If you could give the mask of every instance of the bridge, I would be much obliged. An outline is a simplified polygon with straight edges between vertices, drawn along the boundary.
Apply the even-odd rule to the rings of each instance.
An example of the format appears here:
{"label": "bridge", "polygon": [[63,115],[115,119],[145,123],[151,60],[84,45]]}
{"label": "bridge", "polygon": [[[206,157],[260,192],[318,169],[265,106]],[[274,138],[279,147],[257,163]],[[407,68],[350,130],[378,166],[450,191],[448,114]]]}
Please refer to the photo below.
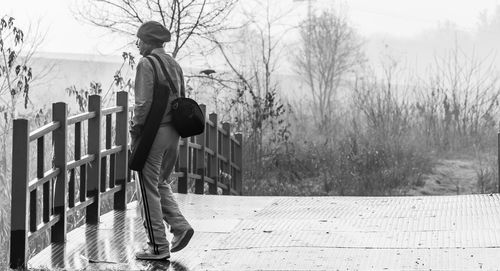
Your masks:
{"label": "bridge", "polygon": [[[500,254],[500,194],[415,197],[251,197],[242,195],[242,136],[231,133],[230,124],[219,125],[215,113],[207,118],[206,134],[183,140],[175,175],[178,179],[176,196],[182,211],[196,231],[189,245],[183,251],[172,253],[170,261],[142,261],[134,259],[134,251],[142,247],[147,240],[134,195],[135,180],[127,169],[128,96],[124,91],[117,95],[117,106],[102,109],[100,96],[90,96],[88,112],[67,118],[66,104],[58,103],[53,105],[53,122],[30,132],[29,121],[20,119],[14,122],[10,264],[12,268],[99,270],[498,270]],[[45,139],[51,137],[53,146],[52,165],[47,170]],[[36,167],[30,168],[31,153],[36,153]],[[81,138],[86,138],[87,152],[83,155]],[[69,140],[74,138],[73,151],[69,151]],[[87,133],[81,133],[86,121]],[[68,133],[69,128],[74,126],[74,133]]]}

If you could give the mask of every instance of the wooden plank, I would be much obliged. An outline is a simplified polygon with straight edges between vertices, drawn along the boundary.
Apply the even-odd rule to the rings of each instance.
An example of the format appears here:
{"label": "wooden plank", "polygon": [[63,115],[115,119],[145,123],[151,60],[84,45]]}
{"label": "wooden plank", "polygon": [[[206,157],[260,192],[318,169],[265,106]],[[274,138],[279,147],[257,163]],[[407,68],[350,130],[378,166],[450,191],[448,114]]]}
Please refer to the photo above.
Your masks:
{"label": "wooden plank", "polygon": [[219,176],[219,148],[218,141],[219,133],[217,115],[218,114],[212,113],[209,115],[209,119],[215,126],[210,126],[209,131],[210,135],[209,136],[209,145],[210,149],[214,151],[214,155],[209,156],[208,175],[214,182],[211,184],[209,184],[209,193],[213,195],[217,195]]}
{"label": "wooden plank", "polygon": [[93,198],[89,198],[84,201],[82,201],[75,205],[75,207],[68,210],[68,216],[72,216],[77,212],[81,210],[94,202],[94,200]]}
{"label": "wooden plank", "polygon": [[113,146],[109,149],[108,149],[101,151],[101,157],[109,156],[113,154],[119,153],[122,150],[123,146]]}
{"label": "wooden plank", "polygon": [[94,155],[85,155],[82,157],[80,157],[80,159],[76,161],[74,160],[68,162],[67,168],[68,170],[71,169],[76,168],[91,162],[94,160]]}
{"label": "wooden plank", "polygon": [[36,140],[42,136],[43,136],[59,128],[60,123],[56,122],[53,121],[53,122],[47,124],[37,129],[30,133],[29,138],[29,140],[30,142]]}
{"label": "wooden plank", "polygon": [[74,168],[72,169],[68,169],[70,174],[68,185],[68,207],[71,208],[75,206],[75,170]]}
{"label": "wooden plank", "polygon": [[37,225],[37,191],[39,191],[35,188],[34,190],[30,192],[29,203],[30,207],[29,214],[29,231],[32,232],[36,231]]}
{"label": "wooden plank", "polygon": [[[80,166],[80,184],[79,193],[80,197],[79,198],[80,202],[82,202],[86,200],[87,196],[87,164],[84,164]],[[93,155],[92,158],[93,159],[94,159]]]}
{"label": "wooden plank", "polygon": [[206,177],[205,175],[205,182],[209,184],[209,185],[214,183],[214,180],[209,177]]}
{"label": "wooden plank", "polygon": [[228,190],[228,186],[225,184],[221,182],[219,182],[218,185],[218,187],[222,189],[223,190],[223,194],[226,195],[227,195],[225,191]]}
{"label": "wooden plank", "polygon": [[45,159],[45,147],[44,141],[45,143],[44,136],[42,136],[37,139],[37,176],[39,179],[44,177],[43,176],[45,171],[44,159]]}
{"label": "wooden plank", "polygon": [[[228,160],[223,154],[219,153],[218,155],[218,159],[220,164],[225,163],[229,162],[228,161]],[[221,145],[222,143],[224,141],[221,141]]]}
{"label": "wooden plank", "polygon": [[224,121],[223,126],[223,130],[224,130],[226,134],[222,136],[222,145],[223,143],[222,150],[223,156],[226,157],[227,161],[222,165],[224,165],[221,169],[222,171],[231,176],[231,179],[227,180],[226,181],[227,185],[227,189],[223,190],[225,196],[226,195],[231,195],[232,183],[232,178],[231,165],[230,167],[231,161],[231,127],[229,123]]}
{"label": "wooden plank", "polygon": [[[196,149],[195,152],[197,153],[196,158],[195,165],[195,173],[201,176],[201,178],[195,180],[195,194],[204,194],[204,185],[205,181],[204,179],[206,175],[206,164],[205,160],[206,154],[205,155],[206,138],[205,133],[207,133],[207,126],[205,121],[205,132],[197,136],[196,138],[197,143],[200,145],[200,149]],[[206,119],[206,106],[203,104],[201,104],[200,107],[203,113],[204,119]]]}
{"label": "wooden plank", "polygon": [[116,154],[111,154],[109,160],[109,186],[107,187],[111,188],[115,187],[116,177]]}
{"label": "wooden plank", "polygon": [[122,106],[113,106],[115,107],[111,107],[103,109],[102,108],[102,113],[101,111],[102,116],[107,116],[116,113],[124,111]]}
{"label": "wooden plank", "polygon": [[14,122],[14,129],[12,135],[12,192],[11,203],[12,213],[16,213],[21,215],[11,215],[10,226],[10,268],[21,268],[25,267],[28,260],[28,240],[27,236],[28,222],[26,215],[28,202],[29,154],[29,133],[28,135],[29,123],[27,119],[16,119]]}
{"label": "wooden plank", "polygon": [[106,191],[101,194],[101,199],[105,199],[111,196],[115,196],[113,195],[121,189],[121,187],[120,186],[116,186],[113,188],[107,189]]}
{"label": "wooden plank", "polygon": [[188,173],[188,178],[191,179],[199,180],[203,177],[200,175],[192,173]]}
{"label": "wooden plank", "polygon": [[53,132],[52,137],[54,148],[54,167],[61,169],[55,180],[55,187],[54,191],[53,204],[54,215],[58,215],[60,219],[51,229],[51,242],[65,242],[67,229],[66,230],[67,219],[66,215],[67,203],[67,165],[66,161],[67,147],[67,105],[61,102],[53,104],[52,111],[53,117],[53,121],[60,123],[60,127]]}
{"label": "wooden plank", "polygon": [[236,136],[238,134],[242,134],[240,133],[236,133],[231,137],[233,141],[233,143],[237,146],[242,146],[242,141],[240,142]]}
{"label": "wooden plank", "polygon": [[[121,190],[117,191],[114,196],[113,205],[115,210],[126,210],[126,201],[127,203],[126,193],[130,171],[128,168],[128,126],[129,110],[123,110],[116,114],[115,121],[116,125],[115,129],[116,133],[115,138],[115,144],[122,147],[120,152],[116,153],[115,167],[115,186],[121,186]],[[117,92],[116,105],[124,108],[128,108],[128,92],[125,91]]]}
{"label": "wooden plank", "polygon": [[243,138],[242,133],[238,133],[235,135],[236,139],[239,143],[235,148],[235,162],[238,167],[237,169],[236,180],[236,190],[241,194],[239,195],[243,195],[243,186],[242,181],[243,163],[242,154]]}
{"label": "wooden plank", "polygon": [[217,126],[217,127],[219,134],[226,135],[227,135],[227,133],[223,127]]}
{"label": "wooden plank", "polygon": [[241,194],[236,190],[232,189],[230,189],[230,190],[230,194],[233,195],[237,196]]}
{"label": "wooden plank", "polygon": [[60,218],[57,214],[56,216],[51,215],[49,218],[51,219],[46,223],[43,223],[38,225],[36,231],[29,234],[28,237],[28,242],[31,242],[33,239],[42,234],[45,234],[48,229],[52,228],[52,226],[58,222]]}
{"label": "wooden plank", "polygon": [[[65,247],[48,247],[29,261],[32,269],[79,270],[83,269],[102,270],[150,270],[154,268],[164,270],[194,270],[209,263],[210,270],[338,270],[381,270],[497,270],[500,251],[498,212],[500,198],[499,194],[419,197],[229,197],[189,195],[176,194],[178,201],[184,215],[197,225],[195,235],[186,249],[171,256],[171,261],[137,261],[134,256],[135,248],[140,248],[147,239],[146,232],[137,229],[143,225],[137,203],[130,204],[128,210],[111,212],[102,216],[105,227],[85,226],[71,232]],[[115,263],[89,263],[88,258]]]}
{"label": "wooden plank", "polygon": [[179,151],[179,172],[184,174],[182,176],[178,177],[178,193],[184,193],[184,194],[188,193],[188,184],[189,162],[189,149],[188,144],[189,138],[184,138],[186,139],[180,139],[183,140],[185,144],[180,146]]}
{"label": "wooden plank", "polygon": [[88,120],[95,117],[95,112],[86,112],[68,118],[67,123],[68,126],[74,124],[80,123],[84,121]]}
{"label": "wooden plank", "polygon": [[49,182],[59,174],[60,170],[59,168],[54,168],[44,173],[43,177],[41,179],[37,178],[34,179],[29,182],[28,187],[29,191],[32,191],[37,188],[37,187],[46,183],[51,183]]}
{"label": "wooden plank", "polygon": [[43,184],[43,210],[43,222],[46,223],[49,221],[49,218],[51,214],[51,188],[51,181],[48,181]]}
{"label": "wooden plank", "polygon": [[93,154],[95,159],[90,163],[88,168],[87,191],[87,196],[93,198],[94,202],[86,207],[86,222],[90,224],[98,224],[100,215],[100,195],[99,191],[101,180],[100,181],[101,175],[101,97],[98,95],[91,95],[89,98],[89,112],[95,112],[95,117],[88,120],[88,154]]}
{"label": "wooden plank", "polygon": [[184,176],[184,173],[181,173],[177,171],[173,172],[172,172],[170,176],[171,177],[177,178],[180,177]]}
{"label": "wooden plank", "polygon": [[[215,152],[212,150],[207,146],[205,146],[205,152],[209,155],[213,155],[211,156],[215,155]],[[208,136],[206,141],[207,143],[211,141],[208,139]],[[208,131],[207,134],[209,134]]]}
{"label": "wooden plank", "polygon": [[198,143],[197,143],[198,141],[198,137],[202,136],[204,134],[199,135],[195,136],[196,140],[197,142],[190,142],[189,141],[188,145],[190,149],[200,150],[202,149],[202,145]]}
{"label": "wooden plank", "polygon": [[240,171],[241,169],[235,162],[231,162],[231,167],[235,170]]}
{"label": "wooden plank", "polygon": [[210,126],[214,126],[215,124],[209,119],[206,120],[206,125]]}
{"label": "wooden plank", "polygon": [[101,173],[100,180],[100,186],[99,190],[101,193],[105,191],[106,191],[106,187],[107,175],[106,177],[107,171],[107,156],[103,156],[101,151],[101,168],[100,175]]}

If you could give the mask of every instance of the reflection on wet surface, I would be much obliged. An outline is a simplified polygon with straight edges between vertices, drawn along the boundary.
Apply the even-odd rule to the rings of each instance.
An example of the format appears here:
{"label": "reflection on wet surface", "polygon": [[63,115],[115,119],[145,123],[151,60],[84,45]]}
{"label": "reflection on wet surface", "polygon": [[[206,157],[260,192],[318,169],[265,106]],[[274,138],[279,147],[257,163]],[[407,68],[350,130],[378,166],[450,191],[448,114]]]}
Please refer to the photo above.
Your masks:
{"label": "reflection on wet surface", "polygon": [[113,263],[115,264],[107,263],[91,263],[85,268],[82,270],[140,270],[155,271],[159,270],[178,271],[190,271],[183,264],[175,261],[169,262],[171,261],[139,261],[133,266],[127,264]]}
{"label": "reflection on wet surface", "polygon": [[188,269],[182,264],[176,262],[164,261],[139,261],[134,265],[123,264],[117,263],[113,264],[109,263],[90,263],[87,267],[81,270],[146,270],[150,271],[157,270],[182,271],[187,271]]}
{"label": "reflection on wet surface", "polygon": [[188,247],[179,252],[171,254],[170,261],[147,261],[135,260],[134,252],[143,248],[147,240],[136,204],[130,204],[127,211],[116,211],[103,215],[99,225],[85,225],[70,232],[66,244],[52,244],[30,260],[29,267],[34,268],[76,270],[299,270],[430,270],[497,270],[500,251],[500,198],[499,194],[452,196],[415,197],[248,197],[190,195],[177,195],[180,208],[196,231]]}
{"label": "reflection on wet surface", "polygon": [[[148,261],[136,260],[134,256],[135,252],[145,247],[147,238],[140,217],[140,212],[135,203],[128,204],[126,211],[112,211],[101,216],[100,225],[84,225],[68,233],[66,244],[52,244],[31,259],[28,265],[33,268],[59,269],[97,270],[193,270],[200,266],[201,262],[208,252],[210,247],[224,237],[241,221],[237,216],[253,214],[258,206],[253,206],[233,197],[223,197],[199,196],[195,197],[188,195],[177,195],[181,209],[196,231],[194,236],[187,248],[179,252],[171,254],[170,261]],[[236,203],[229,206],[220,203],[228,202],[228,200]],[[169,232],[167,238],[172,238]]]}
{"label": "reflection on wet surface", "polygon": [[[102,221],[98,226],[94,225],[85,225],[80,228],[76,229],[68,234],[68,240],[66,245],[60,244],[53,244],[35,257],[30,261],[30,265],[50,269],[55,269],[104,270],[190,270],[181,262],[174,260],[172,262],[164,260],[158,261],[147,261],[135,260],[134,253],[142,247],[145,243],[146,237],[142,229],[140,218],[135,215],[132,209],[128,213],[123,211],[117,211],[102,217]],[[44,255],[50,253],[50,263],[44,262]]]}

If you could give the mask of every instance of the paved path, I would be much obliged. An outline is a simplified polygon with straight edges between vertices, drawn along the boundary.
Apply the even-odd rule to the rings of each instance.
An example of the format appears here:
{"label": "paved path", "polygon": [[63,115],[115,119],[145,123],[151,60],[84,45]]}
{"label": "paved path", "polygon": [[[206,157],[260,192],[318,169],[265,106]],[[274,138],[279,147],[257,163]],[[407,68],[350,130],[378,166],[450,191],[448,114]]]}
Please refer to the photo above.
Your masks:
{"label": "paved path", "polygon": [[50,246],[30,260],[29,267],[36,267],[93,270],[332,270],[500,270],[500,198],[499,194],[483,195],[409,197],[241,197],[231,196],[183,195],[178,196],[181,208],[196,230],[190,245],[180,252],[172,254],[170,263],[138,261],[133,260],[133,251],[144,244],[146,236],[141,224],[137,206],[131,203],[126,212],[111,212],[102,216],[100,225],[77,228],[68,234],[68,241],[65,246],[55,245]]}

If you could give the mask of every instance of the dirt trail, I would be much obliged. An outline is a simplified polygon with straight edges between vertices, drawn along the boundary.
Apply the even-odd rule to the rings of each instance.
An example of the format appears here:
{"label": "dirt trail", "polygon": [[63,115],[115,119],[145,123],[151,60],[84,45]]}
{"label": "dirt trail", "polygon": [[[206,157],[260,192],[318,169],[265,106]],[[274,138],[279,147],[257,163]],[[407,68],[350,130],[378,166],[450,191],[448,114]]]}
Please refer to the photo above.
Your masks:
{"label": "dirt trail", "polygon": [[478,193],[476,170],[478,166],[476,161],[470,160],[448,159],[440,159],[434,167],[431,174],[424,175],[425,185],[421,187],[415,187],[408,191],[407,195],[445,195],[468,194]]}

